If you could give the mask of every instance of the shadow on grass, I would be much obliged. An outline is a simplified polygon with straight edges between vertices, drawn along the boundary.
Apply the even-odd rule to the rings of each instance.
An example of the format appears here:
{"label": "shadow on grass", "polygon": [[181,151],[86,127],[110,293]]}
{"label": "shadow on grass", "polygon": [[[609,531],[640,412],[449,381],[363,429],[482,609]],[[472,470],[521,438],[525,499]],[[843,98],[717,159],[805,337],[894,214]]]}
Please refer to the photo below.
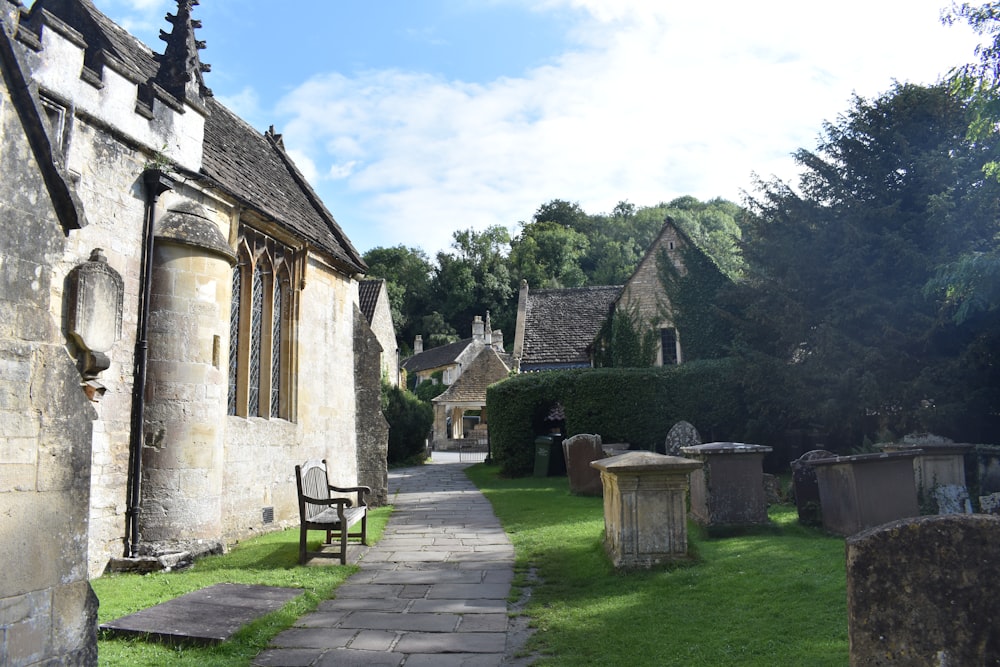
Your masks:
{"label": "shadow on grass", "polygon": [[553,478],[499,479],[494,470],[478,466],[467,469],[470,477],[485,492],[515,546],[519,570],[538,572],[526,612],[536,630],[527,647],[543,653],[542,665],[768,665],[842,665],[847,663],[846,585],[843,540],[789,524],[788,508],[776,508],[767,529],[737,536],[707,538],[697,526],[689,527],[689,551],[698,557],[686,566],[644,571],[617,572],[612,567],[603,549],[603,506],[600,498],[581,498],[569,495],[564,482]]}

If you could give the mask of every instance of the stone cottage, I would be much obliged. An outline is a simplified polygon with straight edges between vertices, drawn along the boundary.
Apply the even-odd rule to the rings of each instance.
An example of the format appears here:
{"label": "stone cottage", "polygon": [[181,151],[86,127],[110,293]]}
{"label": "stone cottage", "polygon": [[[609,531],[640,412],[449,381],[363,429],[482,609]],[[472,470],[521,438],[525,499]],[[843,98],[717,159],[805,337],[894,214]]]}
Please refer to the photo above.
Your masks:
{"label": "stone cottage", "polygon": [[598,286],[558,289],[530,290],[526,281],[522,281],[519,295],[513,355],[518,372],[531,372],[591,367],[593,363],[593,344],[604,322],[608,317],[622,290],[622,286]]}
{"label": "stone cottage", "polygon": [[399,369],[398,348],[386,284],[385,280],[362,280],[359,285],[359,295],[360,309],[382,348],[381,361],[382,376],[384,380],[397,387],[399,383]]}
{"label": "stone cottage", "polygon": [[[488,386],[509,376],[510,369],[502,356],[491,346],[479,348],[477,355],[466,367],[460,377],[441,394],[433,399],[434,419],[432,445],[437,450],[448,450],[457,449],[465,443],[485,446],[488,438],[486,406],[486,394]],[[478,422],[467,426],[465,416],[467,412],[478,413]]]}
{"label": "stone cottage", "polygon": [[658,263],[663,255],[682,275],[686,272],[681,251],[694,243],[668,218],[655,239],[624,286],[598,286],[530,291],[527,283],[522,283],[519,297],[513,355],[516,367],[522,372],[592,367],[595,341],[603,324],[613,310],[635,314],[643,326],[653,328],[657,334],[655,366],[683,363],[681,337],[674,324],[672,306],[660,279]]}
{"label": "stone cottage", "polygon": [[414,342],[414,354],[403,361],[401,368],[406,374],[406,384],[412,388],[427,380],[431,380],[446,385],[451,385],[460,377],[464,370],[478,355],[483,348],[492,346],[500,355],[505,355],[502,330],[492,330],[490,316],[487,311],[485,319],[481,316],[475,316],[472,325],[472,336],[452,343],[424,350],[422,337],[418,335]]}
{"label": "stone cottage", "polygon": [[0,183],[0,412],[0,563],[6,573],[0,586],[0,652],[10,664],[94,664],[96,652],[96,604],[87,579],[105,571],[111,558],[217,546],[297,522],[293,465],[309,458],[327,458],[335,484],[369,483],[384,499],[386,427],[377,405],[382,348],[359,308],[359,280],[367,267],[345,233],[288,157],[278,133],[256,131],[214,99],[204,80],[192,0],[179,0],[167,26],[164,53],[155,53],[99,12],[89,0],[36,0],[29,9],[18,0],[0,0],[0,160],[4,177]]}

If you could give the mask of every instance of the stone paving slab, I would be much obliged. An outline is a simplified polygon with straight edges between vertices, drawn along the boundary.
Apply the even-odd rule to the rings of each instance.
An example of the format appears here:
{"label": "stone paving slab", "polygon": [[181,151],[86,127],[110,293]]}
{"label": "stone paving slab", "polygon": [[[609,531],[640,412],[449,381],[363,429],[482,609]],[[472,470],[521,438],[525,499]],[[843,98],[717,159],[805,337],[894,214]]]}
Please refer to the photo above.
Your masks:
{"label": "stone paving slab", "polygon": [[502,664],[515,647],[508,646],[509,619],[507,602],[513,577],[514,550],[488,502],[463,473],[464,464],[435,464],[390,471],[390,501],[395,507],[381,540],[359,559],[360,571],[339,587],[333,599],[322,602],[316,611],[300,618],[295,627],[278,635],[267,650],[258,655],[253,664],[259,667],[320,667],[324,665],[377,665],[490,667]]}
{"label": "stone paving slab", "polygon": [[120,636],[144,636],[163,641],[205,644],[219,643],[228,639],[244,625],[262,616],[277,610],[302,593],[300,589],[231,584],[216,584],[178,597],[174,599],[101,625],[101,629]]}

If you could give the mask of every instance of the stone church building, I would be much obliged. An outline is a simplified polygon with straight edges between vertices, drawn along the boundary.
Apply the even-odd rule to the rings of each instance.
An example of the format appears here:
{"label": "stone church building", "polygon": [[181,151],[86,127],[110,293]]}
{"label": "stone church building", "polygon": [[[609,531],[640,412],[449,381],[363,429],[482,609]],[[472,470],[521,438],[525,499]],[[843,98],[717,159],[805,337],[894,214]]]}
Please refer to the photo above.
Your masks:
{"label": "stone church building", "polygon": [[378,501],[386,500],[386,426],[378,403],[382,348],[359,308],[359,282],[367,268],[347,236],[286,154],[280,134],[258,132],[214,99],[204,80],[192,0],[179,0],[162,33],[163,53],[152,51],[98,11],[90,0],[0,0],[0,365],[0,653],[7,664],[96,664],[96,601],[89,584],[114,558],[214,547],[298,522],[293,465],[309,458],[326,458],[335,484],[372,486]]}

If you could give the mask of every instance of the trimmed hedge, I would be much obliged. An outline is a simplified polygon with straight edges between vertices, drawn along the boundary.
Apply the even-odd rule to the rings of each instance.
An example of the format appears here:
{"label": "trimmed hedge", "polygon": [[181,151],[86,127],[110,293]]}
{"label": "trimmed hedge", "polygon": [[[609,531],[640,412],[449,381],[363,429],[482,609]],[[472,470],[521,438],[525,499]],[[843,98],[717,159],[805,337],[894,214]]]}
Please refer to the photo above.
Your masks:
{"label": "trimmed hedge", "polygon": [[563,406],[565,417],[565,434],[598,433],[605,442],[627,442],[635,449],[662,451],[667,432],[677,421],[686,420],[695,425],[705,441],[740,440],[747,423],[746,412],[735,363],[728,359],[699,361],[663,368],[633,369],[588,369],[517,375],[490,386],[486,394],[492,457],[501,467],[501,474],[509,476],[528,475],[534,466],[534,437],[547,431],[545,419],[556,402]]}

